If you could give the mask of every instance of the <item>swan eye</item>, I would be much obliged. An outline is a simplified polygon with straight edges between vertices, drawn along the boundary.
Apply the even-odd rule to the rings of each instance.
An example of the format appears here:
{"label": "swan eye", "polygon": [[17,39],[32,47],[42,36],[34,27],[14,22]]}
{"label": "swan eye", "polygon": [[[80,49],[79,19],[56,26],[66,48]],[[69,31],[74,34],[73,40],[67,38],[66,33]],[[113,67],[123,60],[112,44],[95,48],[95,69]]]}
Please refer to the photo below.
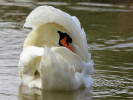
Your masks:
{"label": "swan eye", "polygon": [[71,42],[72,44],[72,38],[66,33],[59,31],[57,31],[59,35],[59,45],[62,46],[66,47],[67,48],[72,51],[73,51],[70,45]]}

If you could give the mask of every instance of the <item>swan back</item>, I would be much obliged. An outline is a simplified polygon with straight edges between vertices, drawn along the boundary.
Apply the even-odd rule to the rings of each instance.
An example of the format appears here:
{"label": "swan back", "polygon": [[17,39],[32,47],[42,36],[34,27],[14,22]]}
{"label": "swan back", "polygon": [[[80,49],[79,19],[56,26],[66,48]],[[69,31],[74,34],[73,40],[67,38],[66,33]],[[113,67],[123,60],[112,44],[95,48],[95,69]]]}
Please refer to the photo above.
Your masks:
{"label": "swan back", "polygon": [[88,61],[88,47],[86,39],[86,37],[85,33],[83,29],[81,29],[81,26],[79,20],[74,16],[72,16],[62,11],[51,6],[40,6],[38,7],[30,13],[26,20],[26,24],[25,22],[24,27],[30,27],[34,30],[42,25],[44,25],[48,23],[54,23],[58,24],[62,26],[66,29],[68,33],[72,38],[73,40],[72,47],[75,53],[79,55],[82,59],[83,60],[86,62]]}

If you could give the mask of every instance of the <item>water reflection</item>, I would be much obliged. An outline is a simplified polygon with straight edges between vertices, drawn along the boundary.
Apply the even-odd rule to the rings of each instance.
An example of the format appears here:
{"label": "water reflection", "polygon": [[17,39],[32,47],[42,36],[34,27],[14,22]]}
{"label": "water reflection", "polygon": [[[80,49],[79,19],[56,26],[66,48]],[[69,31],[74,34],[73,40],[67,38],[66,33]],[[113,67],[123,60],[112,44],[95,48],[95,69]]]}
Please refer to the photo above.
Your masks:
{"label": "water reflection", "polygon": [[92,96],[91,91],[92,93],[92,88],[86,89],[81,89],[74,91],[52,91],[54,92],[40,90],[40,89],[33,88],[29,88],[26,86],[22,84],[21,84],[19,88],[19,91],[18,96],[19,100],[30,100],[28,99],[33,100],[92,100]]}

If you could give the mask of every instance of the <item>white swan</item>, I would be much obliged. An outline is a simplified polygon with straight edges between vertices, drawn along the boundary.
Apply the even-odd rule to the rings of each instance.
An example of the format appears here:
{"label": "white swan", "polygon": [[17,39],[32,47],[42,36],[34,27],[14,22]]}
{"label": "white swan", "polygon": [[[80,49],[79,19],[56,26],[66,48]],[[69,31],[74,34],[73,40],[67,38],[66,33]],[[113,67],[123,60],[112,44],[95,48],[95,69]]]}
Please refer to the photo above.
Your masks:
{"label": "white swan", "polygon": [[39,6],[29,14],[24,25],[24,27],[28,27],[32,28],[32,30],[27,37],[25,41],[23,46],[23,50],[20,56],[19,67],[19,72],[24,84],[30,87],[35,87],[40,88],[46,90],[73,90],[77,89],[81,87],[88,87],[92,86],[93,82],[93,81],[90,75],[94,72],[93,64],[90,53],[88,53],[88,47],[85,34],[84,29],[81,29],[81,26],[79,20],[74,16],[72,16],[62,11],[51,6]]}

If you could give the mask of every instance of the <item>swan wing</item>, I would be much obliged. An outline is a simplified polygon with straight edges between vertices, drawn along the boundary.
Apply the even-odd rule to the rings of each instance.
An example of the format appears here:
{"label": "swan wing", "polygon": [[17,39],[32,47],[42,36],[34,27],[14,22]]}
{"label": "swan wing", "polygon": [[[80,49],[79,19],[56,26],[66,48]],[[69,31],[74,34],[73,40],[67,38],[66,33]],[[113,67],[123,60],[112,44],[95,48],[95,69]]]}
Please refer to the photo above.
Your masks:
{"label": "swan wing", "polygon": [[37,71],[40,65],[40,61],[43,53],[43,48],[41,48],[33,46],[28,46],[30,47],[25,48],[21,54],[20,57],[19,66],[18,64],[19,68],[19,72],[20,76],[23,80],[23,82],[24,84],[29,86],[30,87],[36,87],[40,88],[41,86],[41,82],[38,71]]}
{"label": "swan wing", "polygon": [[77,57],[78,56],[73,53],[72,55],[67,48],[59,47],[55,47],[49,48],[45,46],[44,49],[43,55],[41,60],[40,71],[40,75],[42,82],[42,88],[46,90],[70,90],[68,89],[72,90],[78,88],[82,86],[84,86],[84,79],[83,74],[79,72],[82,67],[81,67],[83,63],[81,62],[81,58]]}
{"label": "swan wing", "polygon": [[52,51],[57,54],[57,55],[62,56],[63,59],[67,60],[67,62],[71,63],[74,67],[75,65],[75,71],[80,72],[81,72],[81,71],[84,67],[83,60],[77,55],[66,48],[64,47],[55,47],[51,49],[53,50]]}
{"label": "swan wing", "polygon": [[56,23],[64,27],[73,40],[72,47],[74,49],[75,53],[79,55],[81,58],[83,60],[87,62],[88,60],[88,47],[86,39],[86,37],[85,33],[83,29],[81,29],[81,25],[78,19],[79,18],[77,18],[66,13],[58,9],[51,6],[40,6],[38,7],[30,13],[26,20],[25,25],[24,23],[24,27],[29,27],[33,28],[33,30],[42,25],[49,23]]}
{"label": "swan wing", "polygon": [[[86,67],[84,63],[80,57],[66,48],[64,47],[54,47],[50,48],[46,46],[43,48],[41,48],[33,46],[28,46],[30,47],[25,48],[22,53],[20,57],[19,66],[20,73],[22,77],[23,81],[24,84],[30,87],[35,87],[42,88],[46,90],[62,90],[62,89],[66,90],[70,89],[71,90],[76,89],[85,85],[85,79],[83,71],[84,71]],[[39,73],[38,75],[36,74]]]}

